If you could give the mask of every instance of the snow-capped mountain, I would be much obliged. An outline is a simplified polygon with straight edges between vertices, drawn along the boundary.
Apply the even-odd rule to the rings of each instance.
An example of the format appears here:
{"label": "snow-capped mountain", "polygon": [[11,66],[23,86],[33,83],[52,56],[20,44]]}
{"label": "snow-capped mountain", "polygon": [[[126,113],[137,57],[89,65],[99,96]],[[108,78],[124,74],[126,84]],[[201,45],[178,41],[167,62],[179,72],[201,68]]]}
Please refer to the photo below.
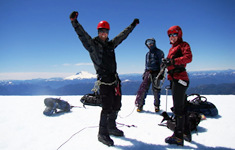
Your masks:
{"label": "snow-capped mountain", "polygon": [[228,70],[224,70],[210,71],[193,71],[188,73],[192,76],[190,77],[197,78],[204,78],[209,77],[224,76],[233,76],[234,78],[235,74],[235,70],[229,69]]}
{"label": "snow-capped mountain", "polygon": [[[74,75],[64,78],[37,79],[27,80],[10,80],[0,81],[0,95],[49,95],[47,94],[54,95],[83,95],[90,92],[93,87],[96,80],[96,75],[89,73],[85,71],[82,71]],[[225,70],[221,71],[205,71],[189,72],[190,81],[190,85],[187,91],[189,93],[212,94],[235,94],[235,70]],[[119,76],[122,83],[122,93],[126,95],[135,95],[142,81],[142,74],[120,74]],[[166,78],[162,87],[164,92],[165,87],[170,84]]]}
{"label": "snow-capped mountain", "polygon": [[66,80],[72,80],[79,79],[77,80],[86,79],[92,79],[98,77],[95,75],[85,71],[82,71],[80,72],[75,75],[74,75],[64,78]]}

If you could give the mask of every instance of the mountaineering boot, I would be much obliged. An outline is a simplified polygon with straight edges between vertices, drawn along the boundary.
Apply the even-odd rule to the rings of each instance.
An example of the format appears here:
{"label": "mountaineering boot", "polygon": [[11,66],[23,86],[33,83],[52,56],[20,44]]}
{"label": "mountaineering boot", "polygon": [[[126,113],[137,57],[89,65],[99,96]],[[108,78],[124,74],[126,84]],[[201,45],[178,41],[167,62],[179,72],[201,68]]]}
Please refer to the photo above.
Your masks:
{"label": "mountaineering boot", "polygon": [[183,136],[184,140],[188,142],[191,142],[192,140],[192,138],[191,133],[185,134],[184,132]]}
{"label": "mountaineering boot", "polygon": [[120,136],[120,137],[123,136],[124,136],[124,135],[123,131],[118,129],[119,128],[114,128],[116,129],[110,129],[108,130],[109,134],[109,135]]}
{"label": "mountaineering boot", "polygon": [[170,144],[174,144],[182,146],[184,145],[184,143],[183,139],[181,139],[177,137],[173,134],[172,136],[166,138],[165,141],[166,143]]}
{"label": "mountaineering boot", "polygon": [[123,131],[118,129],[116,126],[116,120],[118,112],[119,111],[114,111],[109,115],[108,122],[108,129],[109,135],[120,136],[124,136],[124,135]]}
{"label": "mountaineering boot", "polygon": [[108,122],[108,115],[107,113],[103,113],[103,111],[101,111],[100,122],[99,127],[98,140],[104,144],[108,146],[113,146],[114,144],[113,140],[110,138],[107,126]]}
{"label": "mountaineering boot", "polygon": [[166,143],[170,144],[174,144],[182,146],[184,146],[184,140],[183,135],[184,127],[185,119],[185,115],[176,115],[176,126],[174,130],[174,134],[171,136],[166,138],[165,141]]}
{"label": "mountaineering boot", "polygon": [[160,111],[160,107],[159,106],[155,106],[155,112],[159,112]]}
{"label": "mountaineering boot", "polygon": [[139,112],[143,111],[143,105],[139,106],[138,105],[137,112]]}
{"label": "mountaineering boot", "polygon": [[113,146],[114,144],[113,140],[112,140],[108,134],[106,135],[102,134],[98,134],[98,140],[104,144],[108,146]]}
{"label": "mountaineering boot", "polygon": [[186,113],[185,117],[184,132],[183,137],[185,141],[191,142],[192,141],[191,130],[191,124],[189,122],[189,115],[190,114]]}

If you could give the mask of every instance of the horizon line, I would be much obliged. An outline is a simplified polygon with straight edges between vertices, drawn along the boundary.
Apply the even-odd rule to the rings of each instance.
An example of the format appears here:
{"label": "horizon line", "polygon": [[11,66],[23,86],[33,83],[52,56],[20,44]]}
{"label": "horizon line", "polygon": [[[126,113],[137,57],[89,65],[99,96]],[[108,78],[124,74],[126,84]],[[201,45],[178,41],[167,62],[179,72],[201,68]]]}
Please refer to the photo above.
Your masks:
{"label": "horizon line", "polygon": [[[76,74],[79,72],[75,73],[67,72],[60,73],[62,72],[57,73],[59,72],[6,72],[4,73],[0,73],[0,79],[1,81],[8,80],[25,80],[42,79],[60,78],[65,78]],[[234,70],[235,72],[235,69],[220,69],[216,70],[203,70],[187,71],[190,72],[200,72],[221,71],[225,71]],[[118,75],[133,74],[140,74],[143,72],[134,72],[130,73],[121,73]],[[92,73],[88,72],[90,71],[84,71],[91,74],[95,75],[97,74]],[[83,71],[78,71],[81,72]]]}

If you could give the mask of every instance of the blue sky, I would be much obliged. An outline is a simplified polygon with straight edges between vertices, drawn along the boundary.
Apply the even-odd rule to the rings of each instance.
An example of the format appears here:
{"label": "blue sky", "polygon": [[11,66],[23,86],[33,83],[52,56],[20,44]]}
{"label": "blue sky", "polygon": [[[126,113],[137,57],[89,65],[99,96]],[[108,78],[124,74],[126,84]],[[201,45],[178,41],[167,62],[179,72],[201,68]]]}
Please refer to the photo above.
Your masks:
{"label": "blue sky", "polygon": [[134,18],[138,18],[141,22],[133,31],[124,42],[116,48],[116,56],[119,74],[130,73],[141,73],[144,71],[145,55],[148,50],[144,43],[146,39],[154,37],[157,43],[157,47],[162,49],[166,56],[170,47],[169,39],[166,33],[169,27],[175,25],[181,26],[183,33],[183,39],[190,44],[193,55],[193,62],[187,65],[187,71],[212,70],[235,69],[234,53],[235,33],[234,25],[235,23],[235,0],[127,0],[104,0],[100,1],[92,0],[23,0],[0,0],[0,49],[1,53],[0,58],[0,80],[12,78],[23,79],[40,77],[45,78],[55,76],[66,76],[74,74],[81,71],[86,71],[96,74],[88,53],[83,46],[77,36],[70,22],[69,17],[70,13],[75,10],[79,12],[78,20],[92,37],[98,36],[96,27],[99,21],[104,20],[109,21],[111,28],[109,38],[113,38],[132,22]]}

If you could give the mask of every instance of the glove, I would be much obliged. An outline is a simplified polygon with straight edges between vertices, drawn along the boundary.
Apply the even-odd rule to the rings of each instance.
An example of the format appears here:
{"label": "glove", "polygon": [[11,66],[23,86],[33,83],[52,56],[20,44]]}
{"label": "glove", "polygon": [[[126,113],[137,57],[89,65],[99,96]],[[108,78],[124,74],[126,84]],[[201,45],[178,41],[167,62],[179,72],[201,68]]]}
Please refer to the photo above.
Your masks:
{"label": "glove", "polygon": [[134,27],[138,24],[139,24],[139,19],[135,18],[133,22],[132,21],[131,26],[135,26]]}
{"label": "glove", "polygon": [[76,19],[77,19],[78,15],[78,12],[77,11],[73,11],[70,15],[70,20],[73,21]]}
{"label": "glove", "polygon": [[167,58],[163,58],[162,60],[162,64],[165,65],[166,65],[166,67],[170,66],[174,64],[174,60],[172,59]]}

